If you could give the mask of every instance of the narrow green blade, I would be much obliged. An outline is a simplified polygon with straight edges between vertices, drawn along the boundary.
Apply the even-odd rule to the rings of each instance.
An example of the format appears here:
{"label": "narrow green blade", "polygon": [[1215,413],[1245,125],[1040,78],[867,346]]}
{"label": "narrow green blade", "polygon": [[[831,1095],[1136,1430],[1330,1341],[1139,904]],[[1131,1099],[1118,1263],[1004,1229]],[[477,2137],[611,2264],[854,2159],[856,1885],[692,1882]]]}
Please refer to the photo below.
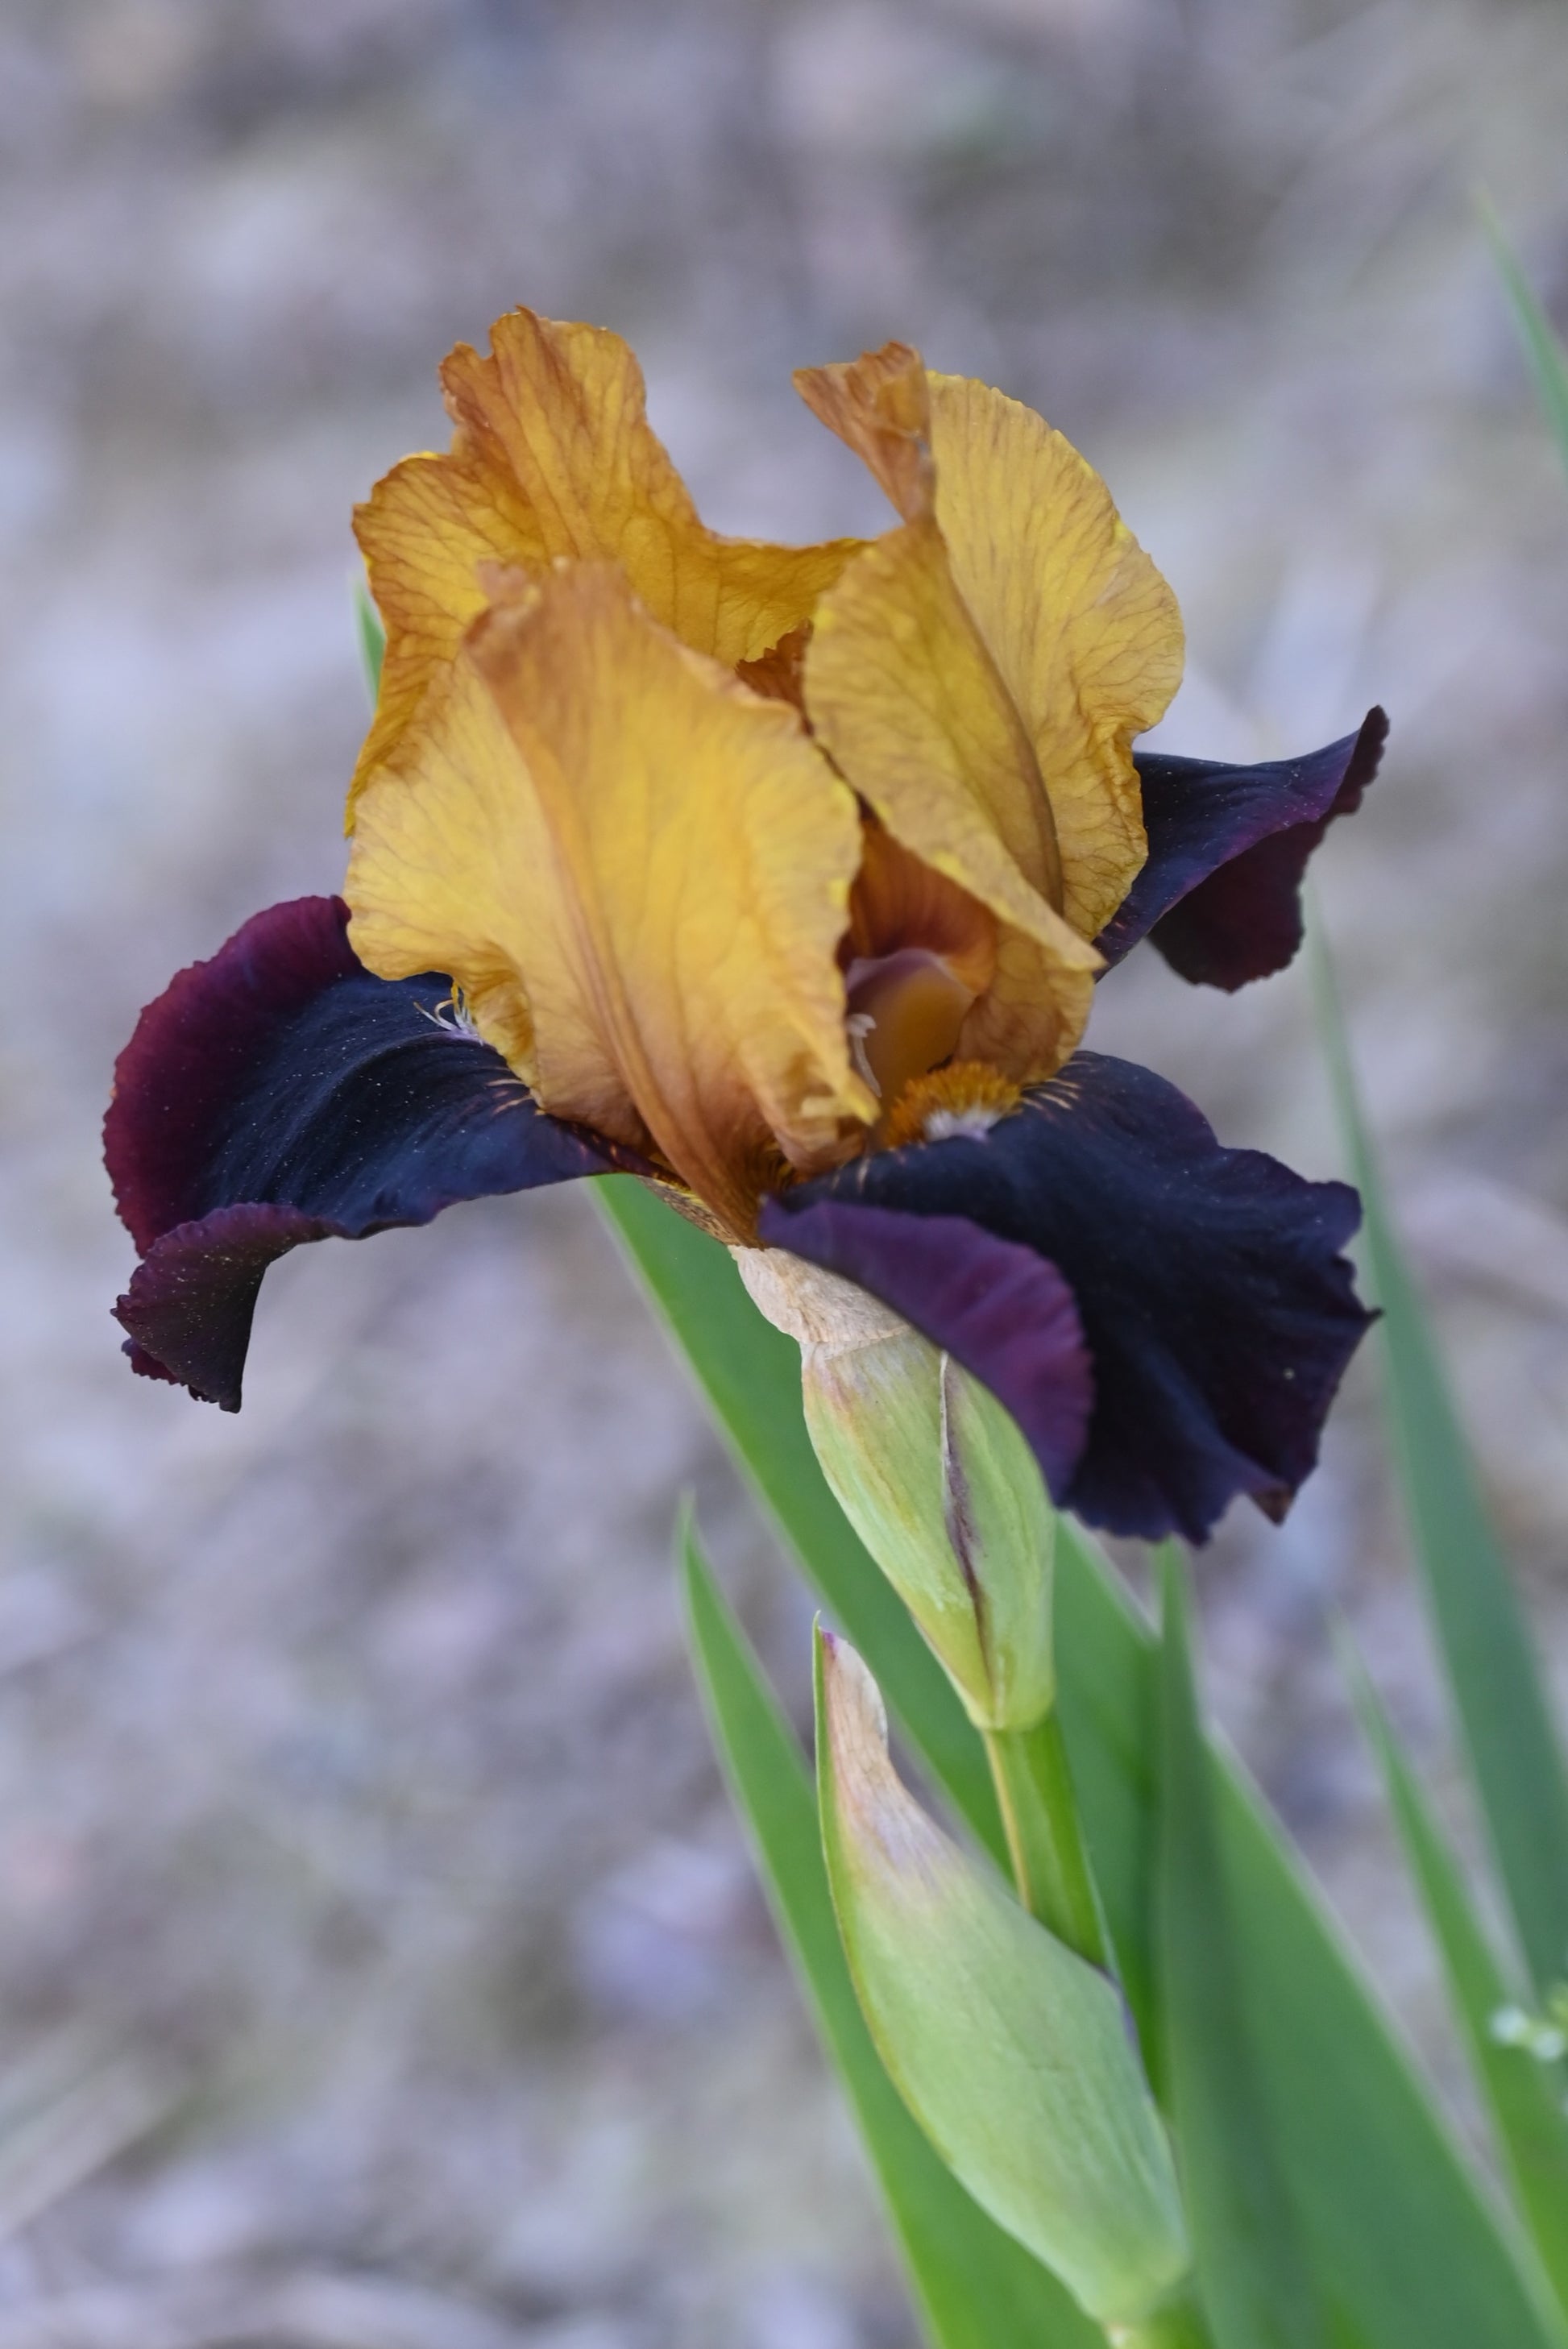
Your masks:
{"label": "narrow green blade", "polygon": [[1361,1106],[1326,947],[1314,932],[1313,968],[1319,1024],[1348,1154],[1363,1197],[1366,1244],[1372,1285],[1383,1310],[1391,1446],[1417,1556],[1489,1837],[1532,1981],[1540,1994],[1568,1972],[1568,1783],[1529,1630],[1488,1519],[1475,1472],[1426,1315],[1394,1230]]}
{"label": "narrow green blade", "polygon": [[608,1220],[683,1350],[738,1458],[809,1568],[815,1587],[882,1686],[895,1689],[902,1724],[935,1777],[986,1847],[1006,1866],[1006,1846],[984,1750],[945,1677],[892,1590],[850,1526],[823,1480],[803,1422],[798,1348],[756,1312],[727,1253],[631,1177],[610,1176],[593,1185]]}
{"label": "narrow green blade", "polygon": [[[1211,1754],[1213,1813],[1243,1978],[1261,1992],[1250,2013],[1258,2064],[1286,2182],[1335,2342],[1364,2349],[1568,2348],[1568,2333],[1519,2266],[1511,2241],[1261,1798],[1234,1764]],[[1057,1551],[1057,1636],[1064,1720],[1096,1871],[1128,1982],[1152,1979],[1149,1934],[1158,1815],[1159,1659],[1146,1626],[1088,1540],[1064,1526]]]}
{"label": "narrow green blade", "polygon": [[1517,2196],[1557,2299],[1568,2312],[1568,2119],[1563,2113],[1563,2066],[1540,2063],[1522,2047],[1500,2044],[1491,2027],[1493,2019],[1515,1996],[1474,1909],[1455,1857],[1364,1671],[1354,1666],[1351,1678],[1365,1732],[1379,1760],[1400,1837],[1443,1960],[1449,1988]]}
{"label": "narrow green blade", "polygon": [[385,630],[364,580],[356,576],[354,585],[356,627],[368,695],[373,709],[378,698],[386,642]]}
{"label": "narrow green blade", "polygon": [[1159,1860],[1155,1924],[1167,2094],[1178,2143],[1201,2291],[1219,2349],[1326,2349],[1321,2311],[1282,2168],[1260,2066],[1214,1814],[1212,1775],[1202,1733],[1191,1664],[1188,1608],[1180,1557],[1168,1544],[1162,1560],[1162,1630],[1159,1668],[1160,1727]]}
{"label": "narrow green blade", "polygon": [[[1257,2043],[1289,2186],[1339,2340],[1379,2349],[1568,2349],[1568,2331],[1536,2302],[1493,2209],[1277,1830],[1238,1773],[1222,1764],[1216,1778],[1219,1833],[1247,1979],[1271,1985]],[[757,1314],[723,1252],[645,1194],[618,1222],[624,1243],[739,1450],[755,1442],[754,1481],[834,1613],[844,1592],[870,1630],[845,1610],[839,1618],[961,1813],[985,1817],[975,1790],[978,1745],[931,1659],[903,1621],[903,1640],[875,1604],[882,1579],[838,1520],[803,1430],[796,1353]],[[1058,1638],[1064,1722],[1097,1874],[1140,2029],[1148,2024],[1157,1762],[1155,1662],[1147,1628],[1091,1546],[1063,1523],[1057,1555]]]}
{"label": "narrow green blade", "polygon": [[793,1958],[825,2046],[847,2091],[883,2193],[933,2343],[940,2349],[1103,2349],[1103,2337],[1047,2270],[992,2222],[952,2177],[907,2111],[882,2064],[861,2016],[838,1935],[821,1848],[814,1791],[797,1742],[688,1530],[684,1546],[685,1585],[693,1649],[717,1744],[737,1806],[748,1823],[773,1913]]}
{"label": "narrow green blade", "polygon": [[1483,197],[1480,206],[1482,222],[1533,377],[1541,408],[1564,464],[1568,468],[1568,355],[1541,305],[1489,202]]}

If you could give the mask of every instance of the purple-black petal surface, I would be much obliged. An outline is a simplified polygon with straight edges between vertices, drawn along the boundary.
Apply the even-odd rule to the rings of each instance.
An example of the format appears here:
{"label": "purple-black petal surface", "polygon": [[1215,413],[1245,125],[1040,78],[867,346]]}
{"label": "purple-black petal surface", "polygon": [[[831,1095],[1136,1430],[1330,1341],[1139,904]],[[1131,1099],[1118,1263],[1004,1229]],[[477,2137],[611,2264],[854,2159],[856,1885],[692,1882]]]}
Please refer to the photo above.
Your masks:
{"label": "purple-black petal surface", "polygon": [[1120,908],[1096,942],[1112,965],[1147,936],[1182,978],[1231,990],[1284,968],[1293,958],[1304,935],[1299,893],[1306,864],[1333,819],[1354,812],[1377,770],[1388,730],[1386,714],[1375,707],[1357,733],[1301,758],[1247,767],[1149,753],[1134,754],[1141,783],[1149,855]]}
{"label": "purple-black petal surface", "polygon": [[256,915],[210,960],[185,969],[145,1012],[119,1061],[105,1131],[106,1157],[119,1207],[143,1258],[116,1308],[133,1367],[236,1411],[256,1298],[267,1265],[301,1242],[329,1237],[357,1238],[393,1226],[423,1224],[453,1203],[603,1172],[618,1161],[607,1145],[542,1113],[496,1051],[435,1018],[449,990],[442,977],[386,982],[363,968],[346,942],[347,908],[337,899],[306,897]]}
{"label": "purple-black petal surface", "polygon": [[[783,1194],[765,1209],[764,1237],[856,1278],[944,1346],[955,1330],[941,1282],[913,1247],[905,1271],[889,1271],[901,1229],[919,1219],[965,1224],[1050,1266],[1072,1293],[1092,1375],[1092,1408],[1082,1449],[1066,1475],[1049,1445],[1037,1448],[1055,1497],[1091,1524],[1119,1534],[1204,1539],[1233,1497],[1244,1493],[1277,1519],[1315,1462],[1322,1424],[1346,1362],[1368,1321],[1342,1250],[1359,1223],[1359,1199],[1346,1185],[1308,1183],[1263,1153],[1222,1148],[1194,1105],[1152,1071],[1083,1052],[988,1132],[878,1153]],[[1043,1309],[1032,1285],[1010,1278],[1016,1257],[992,1258],[963,1243],[965,1266],[998,1286],[984,1312],[969,1308],[967,1349],[950,1348],[1033,1431],[1016,1402],[1017,1371]],[[864,1249],[846,1236],[852,1218],[893,1211],[899,1219]],[[1047,1347],[1041,1408],[1067,1367]],[[827,1223],[814,1212],[826,1203],[840,1211]]]}

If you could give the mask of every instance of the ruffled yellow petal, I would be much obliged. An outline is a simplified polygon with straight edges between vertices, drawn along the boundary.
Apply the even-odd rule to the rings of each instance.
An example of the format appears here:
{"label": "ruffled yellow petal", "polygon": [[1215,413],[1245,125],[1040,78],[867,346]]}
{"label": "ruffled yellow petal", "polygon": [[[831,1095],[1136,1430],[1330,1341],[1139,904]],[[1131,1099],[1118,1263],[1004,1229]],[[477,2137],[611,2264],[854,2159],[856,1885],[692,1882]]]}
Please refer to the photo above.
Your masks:
{"label": "ruffled yellow petal", "polygon": [[1065,438],[1023,405],[975,381],[929,375],[935,511],[959,594],[978,626],[1028,732],[1047,790],[1061,854],[1067,917],[1084,936],[1094,938],[1121,902],[1148,852],[1130,741],[1158,722],[1181,681],[1183,630],[1174,594],[1118,514],[1102,480]]}
{"label": "ruffled yellow petal", "polygon": [[[873,585],[884,606],[881,623],[933,666],[950,665],[959,681],[950,698],[967,713],[965,726],[948,735],[944,786],[933,781],[929,814],[952,781],[955,753],[968,774],[970,802],[987,810],[997,843],[1082,938],[1093,938],[1119,903],[1147,853],[1130,740],[1158,719],[1181,678],[1181,622],[1171,592],[1120,521],[1100,479],[1070,445],[1030,410],[978,383],[928,373],[907,346],[892,345],[851,365],[804,371],[795,378],[810,407],[865,460],[907,523],[880,547],[899,550],[878,571],[864,554],[818,617],[847,601],[857,604],[867,636],[874,630]],[[809,655],[808,706],[827,734],[834,719],[817,711],[815,692],[840,698],[826,682],[833,662]],[[845,755],[844,771],[874,799]],[[977,734],[973,717],[985,705],[990,713]],[[911,659],[892,663],[902,678]]]}
{"label": "ruffled yellow petal", "polygon": [[876,1101],[851,1067],[837,950],[861,849],[854,797],[806,738],[794,710],[756,696],[651,622],[613,567],[572,564],[506,595],[469,629],[449,677],[362,803],[347,886],[355,951],[383,977],[436,968],[461,983],[480,1030],[504,1051],[549,1111],[655,1151],[739,1236],[753,1229],[757,1195],[780,1158],[810,1171],[841,1158],[876,1116]]}
{"label": "ruffled yellow petal", "polygon": [[929,514],[889,534],[859,555],[820,605],[807,657],[806,689],[813,726],[840,767],[903,847],[995,915],[1001,925],[994,972],[959,1032],[958,1048],[965,1058],[988,1059],[1021,1081],[1053,1074],[1082,1035],[1101,957],[1057,911],[1063,883],[1049,806],[1027,734],[952,579],[944,544]]}
{"label": "ruffled yellow petal", "polygon": [[725,537],[707,530],[646,418],[644,378],[634,355],[617,335],[584,325],[551,323],[521,308],[496,322],[489,357],[460,345],[445,362],[441,378],[456,431],[450,453],[412,457],[393,469],[357,512],[355,524],[388,638],[377,716],[357,768],[352,796],[388,757],[434,676],[454,657],[464,630],[486,604],[475,569],[497,560],[539,574],[557,557],[618,561],[651,615],[691,647],[729,666],[758,660],[803,622],[859,541],[793,548]]}

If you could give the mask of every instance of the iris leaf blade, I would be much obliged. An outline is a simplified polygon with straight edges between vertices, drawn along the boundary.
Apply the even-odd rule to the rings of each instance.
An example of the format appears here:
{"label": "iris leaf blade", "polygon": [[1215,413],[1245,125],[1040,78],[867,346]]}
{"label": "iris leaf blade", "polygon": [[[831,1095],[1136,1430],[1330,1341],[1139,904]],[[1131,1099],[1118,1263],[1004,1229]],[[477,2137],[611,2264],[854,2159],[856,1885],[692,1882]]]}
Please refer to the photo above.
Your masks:
{"label": "iris leaf blade", "polygon": [[1541,409],[1563,463],[1568,469],[1568,352],[1550,322],[1491,204],[1483,197],[1480,206],[1482,222],[1532,373]]}
{"label": "iris leaf blade", "polygon": [[1327,949],[1315,932],[1312,971],[1319,1027],[1347,1154],[1363,1199],[1365,1244],[1372,1288],[1382,1309],[1386,1402],[1396,1475],[1485,1826],[1526,1965],[1538,1994],[1568,1972],[1568,1781],[1531,1634],[1496,1539],[1426,1311],[1395,1230],[1362,1106]]}
{"label": "iris leaf blade", "polygon": [[[1252,2014],[1256,2057],[1278,2134],[1278,2152],[1334,2340],[1365,2349],[1473,2349],[1480,2342],[1568,2349],[1568,2331],[1543,2303],[1422,2079],[1255,1788],[1235,1764],[1210,1751],[1213,1809],[1243,1971],[1267,1992]],[[1057,1619],[1064,1722],[1096,1872],[1128,1980],[1152,1981],[1150,1921],[1158,1816],[1158,1652],[1149,1628],[1089,1540],[1065,1522],[1057,1552]]]}
{"label": "iris leaf blade", "polygon": [[1193,1679],[1189,1617],[1181,1565],[1171,1545],[1164,1546],[1159,1679],[1160,1777],[1155,1932],[1162,2022],[1162,2057],[1194,2242],[1200,2287],[1219,2349],[1326,2349],[1322,2313],[1275,2143],[1274,2127],[1255,2052],[1250,1998],[1235,1934]]}
{"label": "iris leaf blade", "polygon": [[[1273,1989],[1257,2049],[1281,2131],[1281,2155],[1336,2340],[1364,2349],[1470,2349],[1495,2342],[1511,2349],[1568,2349],[1568,2330],[1537,2302],[1491,2208],[1408,2057],[1275,1826],[1241,1774],[1223,1762],[1216,1767],[1216,1817],[1247,1969]],[[742,1393],[724,1425],[738,1452],[758,1441],[751,1478],[826,1603],[875,1568],[847,1539],[804,1433],[796,1350],[757,1314],[724,1252],[644,1192],[621,1216],[614,1179],[596,1185],[659,1312],[710,1396]],[[1064,1519],[1057,1546],[1057,1639],[1064,1723],[1095,1867],[1132,2004],[1144,2026],[1152,1976],[1150,1926],[1155,1828],[1155,1653],[1148,1626],[1091,1543]],[[911,1687],[903,1677],[909,1647],[888,1637],[873,1602],[862,1608],[871,1636],[840,1618],[962,1815],[979,1813],[962,1738],[984,1768],[977,1742],[923,1647]],[[936,1676],[959,1733],[921,1738],[912,1723],[932,1700],[919,1666]],[[944,1755],[960,1757],[958,1775],[947,1776]],[[1001,1846],[993,1807],[991,1847]]]}
{"label": "iris leaf blade", "polygon": [[353,584],[356,629],[366,686],[372,710],[377,702],[386,647],[385,629],[365,581],[357,576]]}
{"label": "iris leaf blade", "polygon": [[838,1933],[821,1849],[815,1794],[804,1758],[689,1529],[683,1543],[685,1588],[693,1651],[715,1740],[734,1800],[748,1828],[773,1914],[791,1955],[823,2043],[853,2107],[935,2349],[1103,2349],[1103,2337],[1048,2271],[991,2220],[951,2175],[906,2109],[882,2064],[860,2011]]}
{"label": "iris leaf blade", "polygon": [[1522,2048],[1500,2044],[1491,2029],[1492,2019],[1515,1995],[1474,1909],[1455,1857],[1366,1673],[1353,1664],[1352,1684],[1365,1733],[1378,1761],[1405,1855],[1441,1955],[1452,2004],[1516,2189],[1517,2199],[1560,2304],[1568,2312],[1568,2124],[1563,2106],[1563,2066],[1540,2064]]}

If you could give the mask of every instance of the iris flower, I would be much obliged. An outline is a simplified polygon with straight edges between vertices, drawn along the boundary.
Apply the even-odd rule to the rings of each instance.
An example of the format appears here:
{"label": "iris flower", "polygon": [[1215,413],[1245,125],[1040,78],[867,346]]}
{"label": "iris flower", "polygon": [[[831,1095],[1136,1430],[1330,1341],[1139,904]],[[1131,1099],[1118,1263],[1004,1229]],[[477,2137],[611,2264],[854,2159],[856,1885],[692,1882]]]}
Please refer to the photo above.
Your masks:
{"label": "iris flower", "polygon": [[1356,808],[1378,761],[1384,718],[1305,758],[1245,768],[1133,751],[1178,686],[1183,638],[1175,599],[1084,458],[1030,409],[980,383],[933,372],[904,345],[796,377],[806,403],[870,467],[898,517],[882,537],[783,548],[708,531],[646,419],[641,372],[614,334],[514,311],[497,323],[488,356],[459,346],[442,370],[454,441],[394,467],[356,520],[387,643],[377,714],[353,782],[346,893],[271,907],[149,1007],[119,1064],[106,1140],[118,1202],[142,1258],[118,1308],[133,1367],[233,1410],[263,1270],[300,1242],[423,1223],[454,1202],[621,1168],[640,1175],[734,1248],[782,1247],[869,1289],[992,1388],[1030,1438],[1057,1501],[1112,1531],[1201,1538],[1238,1493],[1278,1516],[1313,1464],[1326,1407],[1366,1321],[1342,1250],[1359,1216],[1355,1193],[1219,1143],[1197,1109],[1156,1074],[1079,1048],[1097,980],[1145,937],[1188,979],[1230,989],[1284,967],[1301,940],[1300,875],[1329,821]]}

